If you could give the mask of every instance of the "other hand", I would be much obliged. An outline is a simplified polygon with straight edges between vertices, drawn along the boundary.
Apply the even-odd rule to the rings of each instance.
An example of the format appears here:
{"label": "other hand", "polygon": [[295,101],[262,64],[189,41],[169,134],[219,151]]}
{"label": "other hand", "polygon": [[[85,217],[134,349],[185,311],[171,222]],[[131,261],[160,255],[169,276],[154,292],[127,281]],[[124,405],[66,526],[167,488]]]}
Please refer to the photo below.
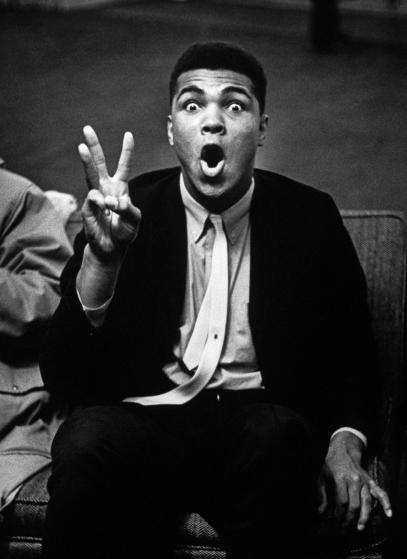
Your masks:
{"label": "other hand", "polygon": [[357,436],[347,430],[335,435],[331,440],[326,458],[318,482],[320,502],[318,510],[321,514],[333,513],[343,531],[355,525],[359,531],[364,530],[368,522],[375,500],[379,503],[387,517],[392,517],[392,511],[390,501],[386,491],[379,487],[366,471],[361,467],[364,444]]}
{"label": "other hand", "polygon": [[122,149],[116,171],[112,177],[108,173],[103,150],[95,132],[91,126],[85,126],[83,130],[85,142],[79,145],[78,149],[84,168],[88,185],[90,189],[83,205],[82,212],[84,223],[84,228],[91,251],[102,261],[108,261],[122,259],[128,247],[137,236],[141,218],[141,211],[131,203],[128,190],[128,184],[131,160],[134,149],[134,140],[130,131],[124,134]]}

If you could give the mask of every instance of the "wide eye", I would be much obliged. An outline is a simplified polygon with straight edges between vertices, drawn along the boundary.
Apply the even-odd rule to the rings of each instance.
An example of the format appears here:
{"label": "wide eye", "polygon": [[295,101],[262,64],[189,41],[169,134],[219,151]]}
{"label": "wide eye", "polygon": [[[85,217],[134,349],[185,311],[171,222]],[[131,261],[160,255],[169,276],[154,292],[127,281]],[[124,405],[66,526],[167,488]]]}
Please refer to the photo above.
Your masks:
{"label": "wide eye", "polygon": [[234,113],[238,113],[242,111],[243,109],[242,105],[241,104],[236,102],[233,102],[229,104],[227,108],[228,110]]}
{"label": "wide eye", "polygon": [[186,111],[191,112],[196,112],[199,108],[198,104],[197,103],[193,101],[190,101],[186,103],[184,107]]}

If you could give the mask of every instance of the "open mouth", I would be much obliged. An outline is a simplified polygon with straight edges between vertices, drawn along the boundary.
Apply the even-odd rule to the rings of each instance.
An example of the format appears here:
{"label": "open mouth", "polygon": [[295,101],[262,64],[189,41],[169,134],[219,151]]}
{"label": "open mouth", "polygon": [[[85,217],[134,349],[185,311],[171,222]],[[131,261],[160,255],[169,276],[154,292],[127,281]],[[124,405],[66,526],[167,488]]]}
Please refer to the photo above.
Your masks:
{"label": "open mouth", "polygon": [[219,162],[223,160],[224,156],[223,151],[221,147],[215,144],[208,144],[203,147],[201,154],[201,159],[206,162],[208,166],[212,168],[217,166]]}
{"label": "open mouth", "polygon": [[225,161],[223,149],[219,145],[213,144],[207,144],[202,148],[200,160],[201,168],[204,174],[209,177],[214,177],[221,173],[223,169]]}

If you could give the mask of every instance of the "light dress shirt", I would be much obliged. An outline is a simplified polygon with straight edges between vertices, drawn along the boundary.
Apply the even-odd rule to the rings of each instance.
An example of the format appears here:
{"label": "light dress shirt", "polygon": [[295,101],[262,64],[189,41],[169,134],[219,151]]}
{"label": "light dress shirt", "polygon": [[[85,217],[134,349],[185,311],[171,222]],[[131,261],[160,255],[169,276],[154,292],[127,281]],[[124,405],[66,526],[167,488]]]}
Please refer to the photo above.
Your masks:
{"label": "light dress shirt", "polygon": [[[221,214],[228,245],[229,293],[228,314],[224,344],[217,369],[205,389],[228,390],[257,389],[263,388],[261,372],[259,371],[248,318],[248,311],[250,288],[250,225],[249,214],[254,188],[254,178],[248,190],[236,203]],[[180,191],[186,214],[187,232],[187,260],[186,289],[182,314],[179,327],[179,338],[173,349],[173,359],[163,366],[163,371],[177,386],[188,380],[194,372],[188,372],[183,364],[182,359],[194,327],[210,276],[212,251],[215,235],[214,228],[208,224],[209,211],[196,201],[188,192],[181,173],[180,178]],[[90,322],[95,326],[101,326],[111,298],[106,303],[96,309],[82,306]],[[332,437],[340,431],[350,431],[360,438],[366,446],[368,440],[361,432],[350,427],[342,427],[333,433]],[[131,400],[143,404],[143,397],[137,398]]]}
{"label": "light dress shirt", "polygon": [[[253,180],[249,189],[243,197],[221,214],[228,245],[229,294],[228,309],[225,338],[218,366],[206,388],[234,390],[262,388],[262,378],[258,367],[248,319],[248,309],[250,285],[250,232],[249,213],[254,187]],[[182,200],[186,211],[187,231],[187,256],[188,260],[184,304],[179,329],[179,338],[173,349],[174,360],[164,366],[164,373],[176,384],[181,384],[189,379],[190,375],[180,363],[190,339],[209,280],[211,272],[212,251],[215,237],[215,230],[208,222],[210,212],[196,201],[188,192],[181,175],[180,186]]]}

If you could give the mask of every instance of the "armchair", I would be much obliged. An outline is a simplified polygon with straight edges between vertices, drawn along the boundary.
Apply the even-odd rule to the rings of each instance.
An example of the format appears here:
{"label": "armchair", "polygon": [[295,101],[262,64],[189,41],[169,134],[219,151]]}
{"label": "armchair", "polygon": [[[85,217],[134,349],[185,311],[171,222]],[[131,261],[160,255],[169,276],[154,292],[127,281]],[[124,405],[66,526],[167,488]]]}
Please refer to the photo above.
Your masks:
{"label": "armchair", "polygon": [[[370,459],[368,468],[375,479],[388,490],[391,498],[395,496],[403,443],[404,424],[403,420],[404,386],[406,256],[407,248],[406,225],[400,213],[382,211],[343,211],[342,215],[356,248],[367,278],[369,299],[375,336],[378,345],[382,386],[382,396],[380,412],[381,437],[379,454]],[[46,484],[50,469],[45,469],[26,483],[15,500],[0,516],[0,556],[5,559],[34,559],[40,557],[42,528],[48,499]],[[376,508],[369,527],[364,533],[352,535],[345,539],[332,532],[326,522],[316,526],[316,542],[315,555],[327,559],[383,559],[383,545],[387,537],[387,526],[383,515]],[[221,541],[215,532],[197,512],[180,517],[178,543],[174,551],[175,557],[200,559],[225,557]],[[76,216],[67,225],[71,239],[81,224]]]}

